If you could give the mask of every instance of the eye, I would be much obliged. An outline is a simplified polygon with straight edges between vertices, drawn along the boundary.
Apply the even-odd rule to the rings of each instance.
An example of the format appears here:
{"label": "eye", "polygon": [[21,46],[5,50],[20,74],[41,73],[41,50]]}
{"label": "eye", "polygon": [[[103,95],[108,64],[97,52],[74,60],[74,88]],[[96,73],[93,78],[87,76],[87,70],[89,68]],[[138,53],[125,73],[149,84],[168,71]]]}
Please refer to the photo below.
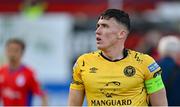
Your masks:
{"label": "eye", "polygon": [[107,28],[109,26],[106,24],[102,24],[102,27]]}
{"label": "eye", "polygon": [[96,27],[97,28],[101,25],[97,24]]}
{"label": "eye", "polygon": [[100,27],[104,28],[108,28],[109,26],[106,24],[97,24],[96,27],[96,29]]}

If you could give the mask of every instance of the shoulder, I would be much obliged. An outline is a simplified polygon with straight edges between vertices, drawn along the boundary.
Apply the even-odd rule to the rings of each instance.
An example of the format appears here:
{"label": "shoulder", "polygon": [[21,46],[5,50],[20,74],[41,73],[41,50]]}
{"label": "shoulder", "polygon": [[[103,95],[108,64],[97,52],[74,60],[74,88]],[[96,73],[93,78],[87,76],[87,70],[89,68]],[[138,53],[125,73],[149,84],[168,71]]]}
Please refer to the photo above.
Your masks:
{"label": "shoulder", "polygon": [[2,65],[1,67],[0,65],[0,69],[4,69],[8,67],[8,65]]}
{"label": "shoulder", "polygon": [[8,65],[2,65],[0,68],[0,72],[6,71],[8,69]]}
{"label": "shoulder", "polygon": [[141,62],[141,64],[148,65],[156,61],[152,58],[152,57],[147,54],[146,54],[132,50],[128,49],[128,53],[130,56],[131,57],[136,61],[139,62]]}
{"label": "shoulder", "polygon": [[23,69],[26,74],[29,75],[34,75],[34,71],[32,67],[25,65],[23,65]]}
{"label": "shoulder", "polygon": [[94,59],[94,58],[98,57],[98,56],[100,52],[98,49],[97,51],[89,52],[91,53],[86,53],[80,56],[77,60],[77,61],[81,61],[80,62],[84,60],[90,59]]}
{"label": "shoulder", "polygon": [[86,53],[78,57],[78,58],[75,63],[73,67],[75,70],[75,68],[84,67],[84,66],[86,63],[90,63],[91,61],[95,61],[96,59],[97,58],[98,58],[100,54],[98,53],[100,53],[99,49],[98,51],[94,51],[89,53]]}
{"label": "shoulder", "polygon": [[146,54],[136,51],[128,49],[128,54],[132,57],[133,57],[138,60],[140,58],[145,61],[152,60],[154,60],[152,57],[147,54]]}
{"label": "shoulder", "polygon": [[139,69],[141,69],[142,72],[146,75],[146,79],[148,79],[154,77],[154,75],[156,75],[160,73],[161,73],[161,69],[159,65],[157,63],[152,57],[147,54],[145,54],[135,51],[130,51],[131,55],[133,58],[134,60],[135,58],[134,63],[136,60],[136,63]]}

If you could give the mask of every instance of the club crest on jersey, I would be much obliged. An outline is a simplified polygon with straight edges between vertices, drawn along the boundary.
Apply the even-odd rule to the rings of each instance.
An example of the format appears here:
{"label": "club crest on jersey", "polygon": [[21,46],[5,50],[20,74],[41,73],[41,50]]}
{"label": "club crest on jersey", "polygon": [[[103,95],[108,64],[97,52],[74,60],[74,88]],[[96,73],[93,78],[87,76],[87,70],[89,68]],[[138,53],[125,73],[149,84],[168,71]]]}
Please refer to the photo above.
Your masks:
{"label": "club crest on jersey", "polygon": [[158,69],[159,67],[159,65],[155,62],[153,63],[152,64],[148,66],[149,71],[152,72]]}
{"label": "club crest on jersey", "polygon": [[19,75],[16,79],[16,85],[20,87],[24,86],[26,81],[24,76],[23,75]]}
{"label": "club crest on jersey", "polygon": [[135,75],[136,71],[134,67],[132,66],[128,66],[124,69],[124,73],[127,77],[131,77]]}

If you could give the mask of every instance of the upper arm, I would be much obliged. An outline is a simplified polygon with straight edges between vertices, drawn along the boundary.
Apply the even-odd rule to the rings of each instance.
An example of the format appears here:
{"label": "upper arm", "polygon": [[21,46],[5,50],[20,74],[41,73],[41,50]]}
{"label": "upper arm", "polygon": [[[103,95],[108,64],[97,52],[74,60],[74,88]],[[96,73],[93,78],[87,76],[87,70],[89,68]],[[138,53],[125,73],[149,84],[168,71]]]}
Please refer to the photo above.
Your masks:
{"label": "upper arm", "polygon": [[82,72],[81,71],[84,64],[83,65],[84,61],[81,56],[76,62],[73,68],[72,81],[70,85],[69,97],[68,104],[70,106],[81,106],[83,104],[84,96],[84,83],[82,79],[82,74],[81,74]]}
{"label": "upper arm", "polygon": [[30,83],[29,81],[29,87],[30,89],[33,93],[34,94],[38,95],[41,99],[42,103],[41,101],[42,105],[43,106],[47,106],[48,104],[47,97],[43,90],[42,89],[36,77],[35,76],[34,72],[32,71],[30,71],[29,74],[29,79]]}
{"label": "upper arm", "polygon": [[44,94],[37,79],[36,78],[33,72],[30,72],[29,76],[30,78],[30,82],[29,87],[33,93],[34,93],[40,96],[44,96]]}
{"label": "upper arm", "polygon": [[0,66],[0,104],[2,107],[2,91],[1,93],[2,89],[2,85],[3,79],[4,78],[2,72],[2,68]]}
{"label": "upper arm", "polygon": [[143,69],[145,73],[145,80],[148,80],[156,77],[162,73],[162,71],[160,67],[153,58],[148,55],[144,55],[144,59],[143,66],[144,64],[143,68],[144,67]]}
{"label": "upper arm", "polygon": [[167,101],[165,88],[162,89],[154,93],[150,94],[150,102],[152,106],[167,106],[168,105]]}
{"label": "upper arm", "polygon": [[82,77],[82,70],[84,62],[84,61],[81,56],[76,62],[74,65],[73,69],[72,80],[70,86],[71,89],[80,90],[84,90],[84,83]]}
{"label": "upper arm", "polygon": [[143,82],[145,82],[145,86],[148,93],[149,94],[155,93],[156,92],[164,88],[164,84],[162,80],[161,75],[162,71],[160,67],[155,61],[153,58],[147,55],[145,55],[144,58],[145,59],[143,63],[144,66],[142,67],[144,67],[143,70],[145,74],[145,78],[144,76],[145,81]]}
{"label": "upper arm", "polygon": [[82,106],[84,99],[84,90],[78,90],[70,89],[68,102],[68,106]]}
{"label": "upper arm", "polygon": [[167,104],[166,91],[164,85],[163,80],[162,82],[161,74],[162,72],[160,67],[155,61],[152,57],[148,56],[146,56],[146,60],[144,68],[145,74],[145,85],[148,95],[149,93],[151,105],[156,106],[168,105]]}

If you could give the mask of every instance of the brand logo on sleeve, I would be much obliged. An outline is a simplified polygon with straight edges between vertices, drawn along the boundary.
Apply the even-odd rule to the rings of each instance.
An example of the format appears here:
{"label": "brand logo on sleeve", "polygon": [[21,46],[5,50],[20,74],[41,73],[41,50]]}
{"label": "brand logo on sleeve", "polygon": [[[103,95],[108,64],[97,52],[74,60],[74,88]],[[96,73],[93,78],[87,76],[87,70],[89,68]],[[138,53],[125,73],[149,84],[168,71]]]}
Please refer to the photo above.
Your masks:
{"label": "brand logo on sleeve", "polygon": [[152,64],[148,66],[149,71],[152,72],[158,69],[159,67],[159,65],[155,62],[153,63]]}

